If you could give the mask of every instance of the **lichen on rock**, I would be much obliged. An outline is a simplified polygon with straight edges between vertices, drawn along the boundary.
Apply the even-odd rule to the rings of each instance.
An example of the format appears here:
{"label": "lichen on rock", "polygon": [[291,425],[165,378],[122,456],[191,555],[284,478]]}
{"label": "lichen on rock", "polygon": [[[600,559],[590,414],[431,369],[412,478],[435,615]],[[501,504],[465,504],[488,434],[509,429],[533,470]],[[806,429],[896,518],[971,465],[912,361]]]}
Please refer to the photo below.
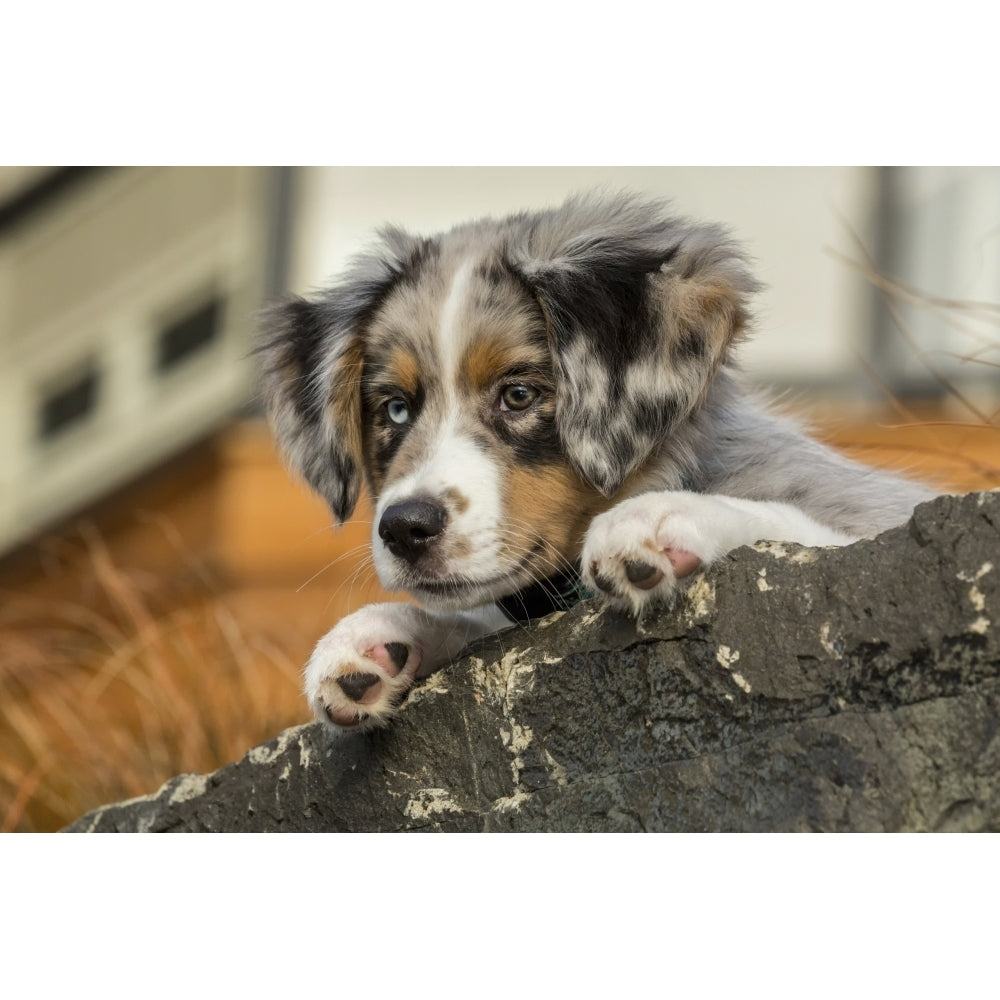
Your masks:
{"label": "lichen on rock", "polygon": [[175,777],[154,795],[104,807],[79,819],[69,830],[481,830],[1000,830],[1000,571],[1000,492],[937,499],[918,508],[907,525],[838,550],[767,544],[741,549],[693,579],[676,605],[636,623],[587,602],[526,629],[519,626],[488,639],[414,691],[404,711],[383,731],[338,738],[318,722],[291,729],[211,775]]}

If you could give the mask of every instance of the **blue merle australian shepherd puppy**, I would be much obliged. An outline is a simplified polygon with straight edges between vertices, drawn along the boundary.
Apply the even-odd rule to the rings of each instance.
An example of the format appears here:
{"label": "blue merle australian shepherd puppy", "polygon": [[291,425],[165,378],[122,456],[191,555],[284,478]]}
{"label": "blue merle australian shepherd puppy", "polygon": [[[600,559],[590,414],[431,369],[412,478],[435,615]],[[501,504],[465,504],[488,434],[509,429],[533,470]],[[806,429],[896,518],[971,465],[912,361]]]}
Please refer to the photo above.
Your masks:
{"label": "blue merle australian shepherd puppy", "polygon": [[663,204],[621,195],[574,198],[553,210],[480,220],[425,239],[390,226],[328,289],[313,299],[290,298],[267,311],[261,345],[264,390],[273,427],[289,463],[323,496],[340,522],[352,515],[364,480],[375,501],[372,540],[374,564],[385,588],[409,592],[419,603],[372,604],[342,619],[318,644],[306,670],[306,694],[317,715],[339,729],[362,729],[388,721],[414,681],[449,662],[469,640],[566,606],[585,591],[633,615],[670,598],[684,578],[737,547],[764,539],[836,546],[898,524],[928,492],[905,480],[851,462],[812,440],[742,387],[732,354],[749,325],[749,299],[756,286],[740,250],[719,227],[691,223],[668,215]]}

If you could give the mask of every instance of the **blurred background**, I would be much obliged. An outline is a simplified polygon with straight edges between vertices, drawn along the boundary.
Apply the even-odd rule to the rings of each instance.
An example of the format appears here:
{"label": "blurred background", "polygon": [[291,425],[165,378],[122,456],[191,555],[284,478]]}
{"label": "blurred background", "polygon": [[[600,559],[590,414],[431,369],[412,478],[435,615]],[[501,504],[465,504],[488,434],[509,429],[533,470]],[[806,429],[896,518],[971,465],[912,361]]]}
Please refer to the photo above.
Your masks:
{"label": "blurred background", "polygon": [[368,507],[337,533],[325,508],[284,471],[261,419],[252,349],[255,312],[271,296],[317,289],[386,221],[429,233],[475,216],[552,205],[581,188],[627,188],[672,199],[678,213],[727,224],[747,248],[766,287],[757,300],[757,333],[743,354],[748,374],[813,423],[816,434],[864,461],[901,468],[953,491],[1000,486],[1000,168],[850,167],[758,168],[575,168],[0,167],[0,830],[52,830],[105,802],[151,792],[177,772],[212,770],[309,716],[299,690],[301,666],[316,640],[339,616],[382,595],[367,562]]}

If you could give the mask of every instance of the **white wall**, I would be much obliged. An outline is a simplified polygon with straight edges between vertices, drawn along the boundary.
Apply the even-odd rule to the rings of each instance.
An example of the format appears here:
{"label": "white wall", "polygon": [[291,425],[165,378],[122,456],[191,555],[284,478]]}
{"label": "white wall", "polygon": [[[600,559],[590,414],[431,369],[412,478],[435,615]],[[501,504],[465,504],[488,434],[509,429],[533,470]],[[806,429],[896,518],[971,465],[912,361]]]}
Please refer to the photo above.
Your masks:
{"label": "white wall", "polygon": [[680,167],[554,167],[488,168],[478,167],[362,168],[308,168],[301,171],[295,242],[292,249],[291,284],[301,294],[324,284],[380,224],[392,222],[418,232],[435,232],[472,217],[554,205],[573,192],[602,185],[671,198],[679,213],[728,225],[753,256],[758,277],[768,285],[757,302],[758,331],[743,355],[749,369],[764,379],[795,382],[863,378],[856,356],[866,350],[872,319],[870,289],[862,277],[824,251],[829,246],[858,257],[846,227],[851,227],[871,248],[876,194],[876,170],[858,167],[712,168]]}
{"label": "white wall", "polygon": [[897,378],[930,381],[928,365],[954,379],[982,382],[995,388],[1000,374],[1000,167],[973,167],[903,167],[893,170],[891,187],[893,232],[885,253],[887,270],[919,291],[915,299],[895,298],[896,317],[885,325],[886,348],[897,368]]}
{"label": "white wall", "polygon": [[[247,356],[266,254],[264,175],[256,168],[164,168],[122,169],[97,178],[49,211],[0,237],[0,552],[153,466],[237,412],[253,394],[256,366]],[[154,368],[156,338],[163,326],[214,293],[227,303],[218,340],[171,372],[160,374]],[[84,361],[95,358],[102,373],[96,411],[52,440],[41,440],[37,432],[38,409],[45,387],[84,370]]]}

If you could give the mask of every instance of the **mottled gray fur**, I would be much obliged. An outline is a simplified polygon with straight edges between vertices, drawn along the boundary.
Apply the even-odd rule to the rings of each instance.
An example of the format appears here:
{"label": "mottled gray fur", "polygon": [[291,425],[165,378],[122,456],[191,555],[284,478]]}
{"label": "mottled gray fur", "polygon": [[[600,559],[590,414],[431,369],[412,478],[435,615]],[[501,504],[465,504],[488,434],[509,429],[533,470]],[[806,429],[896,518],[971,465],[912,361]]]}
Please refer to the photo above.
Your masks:
{"label": "mottled gray fur", "polygon": [[356,258],[342,278],[311,303],[297,298],[274,306],[264,319],[264,393],[278,438],[294,467],[326,498],[339,520],[351,515],[362,478],[361,456],[351,445],[360,432],[334,423],[331,402],[340,388],[355,386],[361,371],[343,364],[351,343],[397,282],[419,282],[424,263],[441,255],[472,258],[510,270],[534,298],[547,323],[557,383],[557,422],[565,454],[586,480],[607,497],[616,494],[631,474],[639,476],[629,494],[651,489],[683,489],[789,502],[827,525],[854,535],[870,534],[901,521],[928,492],[914,483],[852,463],[805,436],[798,427],[741,388],[731,349],[749,325],[748,299],[757,287],[740,249],[720,227],[693,224],[670,215],[662,203],[626,195],[573,197],[557,209],[468,223],[426,240],[392,227],[381,230],[375,244]]}
{"label": "mottled gray fur", "polygon": [[264,393],[277,436],[290,461],[343,521],[355,508],[363,475],[374,493],[373,563],[387,589],[407,589],[432,612],[405,602],[371,605],[343,618],[318,644],[305,671],[305,692],[318,717],[345,731],[385,724],[413,682],[444,665],[469,639],[549,612],[563,595],[579,594],[575,574],[601,601],[639,617],[646,607],[670,599],[679,581],[737,547],[763,539],[836,546],[900,523],[929,492],[907,480],[853,463],[813,440],[742,385],[733,352],[750,325],[749,298],[757,287],[740,249],[722,229],[676,219],[658,202],[622,196],[572,198],[558,209],[473,222],[425,240],[388,228],[339,281],[312,301],[292,298],[266,313],[262,343]]}

